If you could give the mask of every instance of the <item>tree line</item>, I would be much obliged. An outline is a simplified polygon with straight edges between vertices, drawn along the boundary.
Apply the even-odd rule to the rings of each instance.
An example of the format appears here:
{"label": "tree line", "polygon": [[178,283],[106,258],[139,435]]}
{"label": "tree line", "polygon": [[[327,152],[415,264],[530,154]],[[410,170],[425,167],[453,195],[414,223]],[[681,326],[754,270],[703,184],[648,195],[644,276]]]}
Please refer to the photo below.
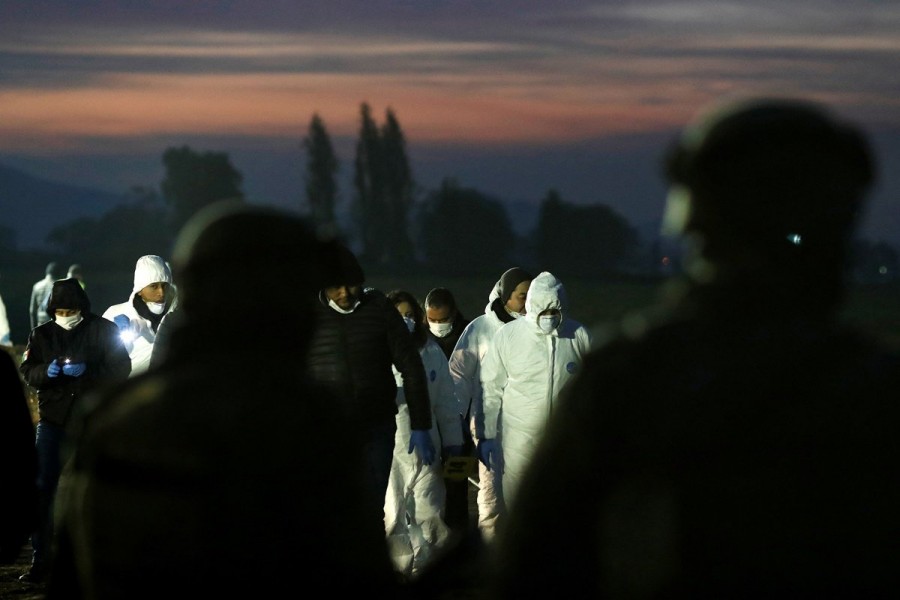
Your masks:
{"label": "tree line", "polygon": [[[323,235],[339,237],[356,250],[365,266],[387,272],[402,273],[417,269],[432,269],[450,275],[494,273],[513,264],[552,271],[563,276],[602,277],[627,271],[653,275],[665,272],[656,240],[641,240],[637,231],[621,214],[602,202],[578,204],[564,200],[556,190],[550,188],[539,201],[538,219],[534,230],[523,236],[516,235],[503,201],[447,177],[433,190],[422,189],[414,179],[404,134],[395,112],[387,107],[382,124],[377,123],[368,102],[359,107],[359,126],[352,166],[353,176],[348,208],[349,222],[337,218],[342,197],[338,176],[342,167],[323,118],[314,112],[299,149],[306,160],[297,162],[304,175],[304,190],[298,190],[297,211],[306,215]],[[58,254],[72,256],[98,267],[146,254],[159,254],[170,248],[179,229],[200,208],[221,199],[245,200],[243,177],[224,152],[198,152],[188,146],[166,148],[161,159],[166,172],[158,188],[134,187],[124,195],[123,202],[99,218],[83,217],[53,230],[47,240]],[[888,244],[862,242],[859,263],[867,272],[888,266],[896,274],[897,255]]]}

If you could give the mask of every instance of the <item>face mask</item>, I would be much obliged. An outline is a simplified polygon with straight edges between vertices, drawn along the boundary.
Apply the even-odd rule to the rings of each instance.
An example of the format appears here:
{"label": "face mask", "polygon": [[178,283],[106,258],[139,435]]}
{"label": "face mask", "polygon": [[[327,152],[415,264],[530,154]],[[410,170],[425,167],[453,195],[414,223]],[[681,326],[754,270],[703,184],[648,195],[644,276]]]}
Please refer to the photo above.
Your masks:
{"label": "face mask", "polygon": [[354,303],[353,307],[348,310],[342,308],[338,305],[332,300],[329,300],[328,304],[331,308],[340,313],[345,314],[351,314],[360,303],[359,299]]}
{"label": "face mask", "polygon": [[84,320],[80,312],[76,314],[68,317],[56,316],[55,321],[59,326],[67,330],[71,330]]}
{"label": "face mask", "polygon": [[561,315],[547,315],[538,317],[538,326],[544,333],[548,334],[557,329],[561,321]]}
{"label": "face mask", "polygon": [[416,322],[413,318],[409,317],[403,317],[403,319],[410,333],[413,333],[415,329],[416,323]]}
{"label": "face mask", "polygon": [[153,314],[158,315],[162,314],[165,310],[165,303],[147,302],[146,304],[148,308]]}
{"label": "face mask", "polygon": [[520,318],[525,315],[521,313],[509,310],[508,308],[505,308],[506,312],[514,319],[516,319]]}
{"label": "face mask", "polygon": [[430,331],[437,337],[444,337],[449,334],[453,326],[452,322],[440,323],[434,323],[430,322],[429,327]]}

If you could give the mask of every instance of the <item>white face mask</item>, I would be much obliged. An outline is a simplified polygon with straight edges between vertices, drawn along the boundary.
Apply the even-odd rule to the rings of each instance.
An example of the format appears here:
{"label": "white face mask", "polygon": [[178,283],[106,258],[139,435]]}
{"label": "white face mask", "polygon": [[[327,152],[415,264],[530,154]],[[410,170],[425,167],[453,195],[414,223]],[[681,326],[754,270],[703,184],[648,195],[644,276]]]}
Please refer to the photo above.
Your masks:
{"label": "white face mask", "polygon": [[548,334],[557,329],[561,321],[561,315],[546,315],[538,317],[538,326],[544,333]]}
{"label": "white face mask", "polygon": [[450,333],[453,327],[452,322],[439,323],[429,322],[429,328],[433,335],[437,337],[444,337]]}
{"label": "white face mask", "polygon": [[158,315],[162,314],[165,310],[165,304],[163,303],[150,302],[146,302],[147,307],[153,314]]}
{"label": "white face mask", "polygon": [[413,318],[409,317],[403,317],[403,319],[410,333],[413,333],[415,329],[416,323],[416,322]]}
{"label": "white face mask", "polygon": [[72,329],[82,322],[83,318],[80,312],[79,312],[74,315],[65,317],[61,316],[56,316],[55,321],[59,326],[67,330],[71,330]]}
{"label": "white face mask", "polygon": [[514,319],[516,319],[520,318],[525,315],[521,313],[513,311],[507,308],[505,308],[506,312]]}
{"label": "white face mask", "polygon": [[342,308],[332,300],[329,300],[328,304],[331,308],[340,313],[345,314],[349,314],[353,312],[357,306],[359,306],[360,302],[358,299],[353,306],[348,310]]}

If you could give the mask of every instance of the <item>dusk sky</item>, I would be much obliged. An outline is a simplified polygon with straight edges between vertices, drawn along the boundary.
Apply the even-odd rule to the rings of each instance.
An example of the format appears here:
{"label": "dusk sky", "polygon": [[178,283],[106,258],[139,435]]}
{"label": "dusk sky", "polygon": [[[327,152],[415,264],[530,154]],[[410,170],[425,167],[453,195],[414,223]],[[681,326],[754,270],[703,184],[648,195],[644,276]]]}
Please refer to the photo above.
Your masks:
{"label": "dusk sky", "polygon": [[657,161],[665,143],[697,110],[728,96],[787,95],[823,101],[870,132],[882,169],[868,225],[877,236],[900,238],[900,3],[894,0],[692,1],[409,0],[405,1],[192,0],[140,1],[3,0],[0,4],[0,162],[42,177],[121,193],[134,185],[157,186],[163,175],[160,157],[167,147],[187,144],[197,151],[225,151],[245,177],[245,190],[252,201],[298,206],[302,197],[302,140],[314,112],[323,118],[342,160],[342,203],[352,197],[349,181],[361,103],[366,101],[380,124],[387,108],[393,109],[406,135],[414,176],[424,188],[434,189],[445,176],[503,199],[538,201],[552,187],[572,203],[606,202],[637,223],[657,217],[663,201]]}

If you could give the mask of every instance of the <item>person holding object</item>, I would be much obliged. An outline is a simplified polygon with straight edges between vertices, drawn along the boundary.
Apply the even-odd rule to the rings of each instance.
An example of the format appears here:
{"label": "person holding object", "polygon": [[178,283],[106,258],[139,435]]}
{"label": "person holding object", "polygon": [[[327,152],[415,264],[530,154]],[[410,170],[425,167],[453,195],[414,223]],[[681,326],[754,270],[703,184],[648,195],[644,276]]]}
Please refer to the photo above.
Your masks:
{"label": "person holding object", "polygon": [[[395,369],[398,411],[394,453],[389,485],[385,498],[385,527],[389,548],[395,567],[406,578],[416,577],[447,543],[450,537],[450,531],[446,522],[446,486],[443,474],[442,461],[436,460],[426,466],[417,453],[409,454],[407,444],[410,434],[410,419],[404,393],[402,375]],[[420,353],[426,372],[429,397],[431,401],[433,426],[430,432],[434,448],[441,448],[446,456],[459,456],[462,451],[463,438],[459,425],[458,403],[446,359],[441,349],[427,334],[424,311],[412,294],[402,290],[393,290],[386,295],[402,317]]]}
{"label": "person holding object", "polygon": [[119,328],[123,340],[131,358],[132,366],[131,377],[141,373],[148,368],[159,325],[163,318],[175,305],[175,291],[172,274],[168,263],[158,255],[145,255],[136,260],[133,288],[129,298],[126,302],[113,305],[106,309],[101,316],[114,322]]}
{"label": "person holding object", "polygon": [[127,379],[131,368],[131,362],[115,325],[91,312],[90,300],[76,278],[54,281],[48,303],[51,320],[33,329],[29,337],[20,369],[26,383],[37,391],[39,416],[35,443],[38,459],[38,498],[39,522],[31,538],[33,550],[31,568],[21,579],[38,583],[46,578],[52,553],[53,527],[53,506],[61,471],[68,458],[70,447],[80,428],[79,416],[83,410],[81,404],[88,393],[104,385]]}

